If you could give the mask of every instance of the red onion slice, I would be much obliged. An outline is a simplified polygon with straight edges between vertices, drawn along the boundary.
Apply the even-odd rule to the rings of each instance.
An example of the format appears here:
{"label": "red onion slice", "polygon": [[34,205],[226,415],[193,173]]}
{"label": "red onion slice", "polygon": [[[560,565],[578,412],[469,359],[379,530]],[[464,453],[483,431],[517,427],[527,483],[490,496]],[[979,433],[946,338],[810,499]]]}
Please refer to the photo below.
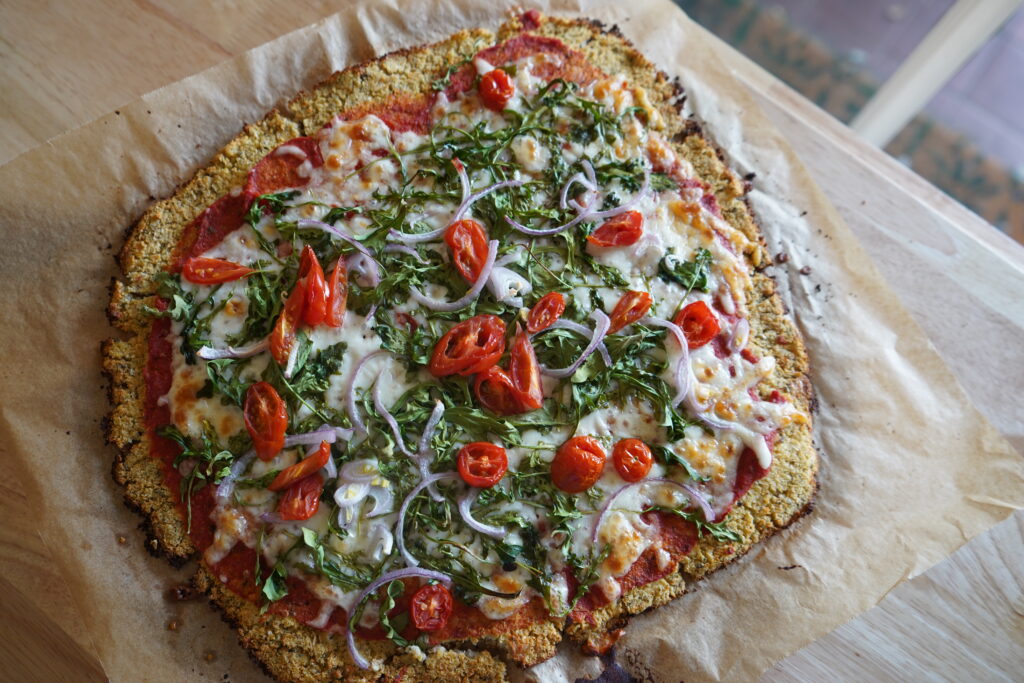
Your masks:
{"label": "red onion slice", "polygon": [[527,278],[512,270],[496,263],[491,271],[487,287],[498,302],[517,307],[522,307],[524,296],[532,292],[532,286]]}
{"label": "red onion slice", "polygon": [[422,433],[418,446],[417,455],[421,458],[426,458],[430,444],[437,426],[441,419],[445,411],[444,403],[440,400],[436,400],[435,405],[427,422]]}
{"label": "red onion slice", "polygon": [[351,508],[361,503],[369,493],[370,487],[368,483],[364,482],[351,482],[337,487],[333,497],[336,504],[339,508]]}
{"label": "red onion slice", "polygon": [[390,230],[388,236],[393,239],[397,240],[406,244],[413,244],[431,241],[436,241],[440,239],[448,229],[448,225],[425,233],[403,233],[396,230]]}
{"label": "red onion slice", "polygon": [[674,335],[680,348],[674,371],[674,377],[677,391],[672,400],[672,407],[678,406],[687,396],[693,383],[693,375],[690,367],[689,348],[684,332],[679,326],[668,320],[656,317],[648,316],[641,320],[642,324],[666,328]]}
{"label": "red onion slice", "polygon": [[223,505],[229,501],[233,493],[236,481],[247,468],[255,456],[255,450],[250,450],[238,458],[229,468],[229,472],[221,481],[215,493],[215,499],[218,506]]}
{"label": "red onion slice", "polygon": [[[576,173],[564,184],[560,194],[559,206],[563,209],[568,208],[568,194],[570,189],[573,184],[578,183],[588,190],[593,191],[598,191],[598,186],[582,173]],[[577,202],[574,206],[580,206]],[[589,162],[586,163],[589,167]],[[590,169],[593,172],[592,166]]]}
{"label": "red onion slice", "polygon": [[346,268],[349,273],[353,274],[355,279],[361,287],[368,288],[376,287],[380,283],[381,277],[380,267],[378,263],[374,258],[362,253],[355,253],[346,258]]}
{"label": "red onion slice", "polygon": [[370,663],[359,651],[355,644],[353,624],[353,618],[357,609],[365,599],[381,586],[396,580],[407,578],[421,578],[436,581],[450,587],[452,580],[447,575],[434,571],[412,567],[386,572],[376,579],[360,592],[353,603],[353,608],[348,620],[346,632],[346,640],[351,655],[356,664],[364,670],[370,668]]}
{"label": "red onion slice", "polygon": [[417,486],[413,488],[404,500],[399,510],[399,515],[396,524],[395,537],[399,550],[407,565],[414,567],[418,566],[418,561],[410,554],[406,548],[404,536],[404,526],[405,516],[409,506],[414,498],[425,488],[431,484],[441,480],[455,478],[457,475],[451,472],[435,474],[423,478]]}
{"label": "red onion slice", "polygon": [[465,522],[469,527],[482,534],[496,538],[501,538],[505,536],[506,532],[504,528],[485,524],[478,521],[471,515],[471,506],[477,499],[480,494],[480,489],[474,488],[470,488],[459,498],[458,505],[459,511]]}
{"label": "red onion slice", "polygon": [[496,258],[498,243],[497,239],[489,242],[487,258],[476,281],[468,292],[462,297],[455,301],[444,301],[427,296],[414,287],[410,287],[410,293],[413,299],[422,305],[435,311],[450,312],[460,310],[476,299],[488,281]]}
{"label": "red onion slice", "polygon": [[391,512],[393,508],[394,497],[390,490],[382,486],[371,486],[368,495],[374,499],[374,505],[367,514],[368,517],[376,517],[383,514]]}
{"label": "red onion slice", "polygon": [[407,245],[397,244],[389,244],[384,247],[383,251],[386,253],[401,253],[412,257],[420,263],[426,263],[426,260],[413,248]]}
{"label": "red onion slice", "polygon": [[299,445],[318,445],[322,442],[335,443],[338,438],[346,439],[351,436],[352,430],[344,428],[334,427],[328,425],[324,425],[316,430],[310,432],[294,435],[289,435],[285,437],[284,447],[287,448]]}
{"label": "red onion slice", "polygon": [[374,258],[373,253],[356,238],[337,227],[321,221],[310,219],[300,219],[297,223],[298,229],[320,229],[352,245],[359,252],[373,260]]}
{"label": "red onion slice", "polygon": [[344,464],[341,468],[341,476],[348,482],[358,483],[359,482],[369,482],[378,476],[379,470],[376,461],[371,459],[358,459]]}
{"label": "red onion slice", "polygon": [[382,384],[380,380],[384,373],[381,371],[375,380],[372,395],[374,406],[376,410],[385,420],[389,426],[396,441],[398,447],[401,452],[409,457],[413,457],[413,453],[408,450],[406,446],[396,419],[384,404],[381,393]]}
{"label": "red onion slice", "polygon": [[385,354],[386,352],[382,350],[378,350],[364,356],[356,365],[353,370],[346,393],[346,407],[351,423],[356,431],[363,434],[367,432],[365,425],[359,413],[355,392],[359,373],[366,363],[371,359]]}
{"label": "red onion slice", "polygon": [[[535,337],[549,329],[564,329],[576,332],[589,338],[593,336],[593,330],[579,323],[573,321],[560,318],[543,330],[531,336]],[[607,367],[611,367],[612,361],[606,345],[603,341],[597,346],[597,350],[601,355]]]}
{"label": "red onion slice", "polygon": [[595,310],[590,314],[596,323],[590,341],[581,354],[571,365],[565,368],[557,369],[553,369],[542,366],[541,369],[543,373],[555,378],[562,379],[572,376],[583,362],[593,353],[607,333],[610,326],[610,320],[606,314],[600,310]]}
{"label": "red onion slice", "polygon": [[214,360],[226,358],[236,359],[249,358],[265,351],[269,348],[269,341],[264,339],[246,346],[236,347],[229,346],[225,349],[217,349],[206,346],[202,347],[195,353],[200,357],[206,360]]}
{"label": "red onion slice", "polygon": [[598,534],[615,500],[627,491],[651,483],[665,484],[683,490],[692,503],[700,508],[706,521],[711,522],[715,517],[706,495],[695,487],[665,478],[652,478],[624,485],[612,494],[602,507],[592,529],[591,540],[593,544],[597,543]]}
{"label": "red onion slice", "polygon": [[737,321],[728,340],[727,346],[732,351],[739,351],[746,347],[749,338],[750,326],[749,322],[746,318],[742,318]]}

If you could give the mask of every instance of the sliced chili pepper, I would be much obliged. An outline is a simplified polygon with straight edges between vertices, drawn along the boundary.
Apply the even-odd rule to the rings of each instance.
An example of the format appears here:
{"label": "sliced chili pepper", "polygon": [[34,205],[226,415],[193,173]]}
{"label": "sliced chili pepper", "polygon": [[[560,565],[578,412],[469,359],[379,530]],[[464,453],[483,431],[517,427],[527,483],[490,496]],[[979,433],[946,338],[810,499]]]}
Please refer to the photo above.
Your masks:
{"label": "sliced chili pepper", "polygon": [[620,299],[613,310],[610,317],[611,321],[608,334],[616,333],[623,328],[636,322],[645,316],[651,307],[653,301],[650,293],[634,291],[627,291]]}
{"label": "sliced chili pepper", "polygon": [[197,284],[217,284],[237,280],[256,272],[255,270],[230,261],[215,258],[191,257],[184,262],[182,269],[182,275],[187,281]]}
{"label": "sliced chili pepper", "polygon": [[468,485],[480,488],[489,488],[501,480],[508,468],[507,454],[504,448],[495,444],[487,442],[473,442],[462,447],[457,456],[457,466],[461,477]]}
{"label": "sliced chili pepper", "polygon": [[550,469],[552,481],[560,489],[568,493],[580,493],[590,488],[600,479],[605,465],[606,455],[599,442],[591,436],[576,436],[565,442],[557,452]]}
{"label": "sliced chili pepper", "polygon": [[267,488],[271,491],[280,491],[286,489],[316,472],[325,466],[330,458],[330,444],[325,441],[320,446],[316,452],[308,456],[299,462],[286,468],[279,473]]}
{"label": "sliced chili pepper", "polygon": [[564,295],[558,292],[550,292],[536,302],[528,315],[527,324],[527,331],[533,334],[548,328],[561,317],[566,307],[566,303]]}
{"label": "sliced chili pepper", "polygon": [[633,245],[643,236],[643,215],[637,211],[628,211],[611,218],[606,221],[590,235],[587,238],[591,243],[601,247],[616,247]]}
{"label": "sliced chili pepper", "polygon": [[279,502],[278,511],[283,520],[306,520],[315,515],[319,507],[320,497],[323,490],[324,482],[323,477],[318,473],[314,473],[286,489]]}
{"label": "sliced chili pepper", "polygon": [[505,351],[505,336],[506,328],[504,322],[496,316],[484,313],[454,325],[437,343],[428,366],[430,372],[437,377],[459,374],[465,376],[481,372],[494,365]]}
{"label": "sliced chili pepper", "polygon": [[479,276],[488,255],[488,245],[487,236],[483,226],[477,221],[470,219],[464,219],[454,223],[446,230],[444,239],[451,251],[454,264],[463,278],[470,283],[475,283]]}
{"label": "sliced chili pepper", "polygon": [[286,405],[272,385],[266,382],[258,382],[251,385],[247,391],[243,407],[244,424],[253,441],[253,445],[258,457],[265,461],[272,459],[283,448],[288,421]]}
{"label": "sliced chili pepper", "polygon": [[514,95],[515,91],[515,86],[509,74],[501,69],[493,69],[481,77],[479,88],[480,95],[486,107],[495,111],[502,111]]}
{"label": "sliced chili pepper", "polygon": [[708,305],[702,301],[694,301],[683,308],[675,317],[673,322],[681,328],[687,340],[689,349],[696,349],[710,342],[720,332],[720,325],[715,315]]}

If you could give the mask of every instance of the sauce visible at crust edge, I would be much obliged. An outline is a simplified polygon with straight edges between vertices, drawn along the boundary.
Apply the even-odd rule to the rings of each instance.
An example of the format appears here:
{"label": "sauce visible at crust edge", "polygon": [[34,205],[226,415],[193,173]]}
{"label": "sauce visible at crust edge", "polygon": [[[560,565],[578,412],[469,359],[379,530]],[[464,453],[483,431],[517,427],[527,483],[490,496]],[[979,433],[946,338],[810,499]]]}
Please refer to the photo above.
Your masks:
{"label": "sauce visible at crust edge", "polygon": [[[156,428],[170,423],[170,411],[157,400],[170,390],[172,351],[168,337],[170,321],[158,318],[152,325],[145,375],[146,386],[145,421],[151,445],[150,455],[163,463],[164,483],[172,491],[179,491],[181,477],[172,464],[179,451],[176,444],[155,434]],[[542,74],[546,79],[562,78],[583,84],[603,75],[586,58],[557,39],[523,34],[481,51],[478,56],[497,65],[542,52],[557,55],[563,59],[550,62],[550,73]],[[660,545],[672,554],[672,561],[660,569],[654,547],[648,548],[619,580],[623,592],[655,582],[675,571],[680,559],[690,552],[697,543],[696,526],[673,515],[654,512],[647,517],[658,521]],[[542,600],[534,598],[507,619],[491,620],[476,608],[456,601],[454,617],[444,629],[431,635],[432,642],[502,634],[548,618]],[[219,199],[186,228],[176,253],[194,255],[214,247],[230,232],[240,227],[251,196],[245,193]],[[430,111],[437,95],[395,96],[383,104],[360,107],[340,114],[346,120],[374,114],[398,132],[409,130],[420,132],[429,129]],[[234,594],[255,603],[260,601],[255,579],[256,552],[239,542],[222,561],[208,568]],[[319,615],[322,603],[300,579],[288,577],[289,594],[270,605],[269,613],[291,616],[305,625]],[[208,485],[193,496],[190,538],[200,554],[212,543],[215,527],[209,517],[214,508],[213,487]],[[748,448],[743,451],[734,490],[734,501],[742,496],[770,470],[759,468],[754,452]],[[592,613],[610,602],[600,590],[591,590],[580,599],[570,616],[571,621],[593,623]],[[471,87],[476,72],[470,63],[455,72],[445,93],[450,98]],[[343,609],[335,608],[325,630],[344,628],[346,617]],[[385,636],[380,628],[357,630],[358,636],[375,640]],[[176,504],[183,521],[187,518],[184,504],[179,500]],[[219,212],[226,216],[224,224],[210,224]],[[774,434],[768,438],[769,449],[774,447]],[[570,575],[570,593],[576,589]],[[180,255],[172,267],[180,268]]]}

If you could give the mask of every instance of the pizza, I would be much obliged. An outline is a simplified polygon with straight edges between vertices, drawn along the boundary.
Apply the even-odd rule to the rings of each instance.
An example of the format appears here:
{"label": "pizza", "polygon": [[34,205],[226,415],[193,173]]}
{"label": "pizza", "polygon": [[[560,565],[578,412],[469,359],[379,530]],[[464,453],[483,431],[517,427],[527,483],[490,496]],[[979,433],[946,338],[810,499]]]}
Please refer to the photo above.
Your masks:
{"label": "pizza", "polygon": [[818,461],[811,439],[811,391],[803,345],[764,269],[772,262],[745,198],[750,183],[731,172],[697,123],[681,116],[682,89],[648,62],[615,29],[528,12],[510,19],[497,33],[477,29],[346,69],[246,129],[171,197],[151,206],[127,235],[108,313],[127,337],[104,345],[104,366],[111,379],[110,441],[119,447],[113,474],[148,526],[150,548],[178,564],[197,557],[196,584],[237,628],[242,645],[280,680],[368,680],[503,679],[509,663],[526,667],[550,658],[565,637],[595,655],[611,648],[630,615],[665,604],[810,509]]}

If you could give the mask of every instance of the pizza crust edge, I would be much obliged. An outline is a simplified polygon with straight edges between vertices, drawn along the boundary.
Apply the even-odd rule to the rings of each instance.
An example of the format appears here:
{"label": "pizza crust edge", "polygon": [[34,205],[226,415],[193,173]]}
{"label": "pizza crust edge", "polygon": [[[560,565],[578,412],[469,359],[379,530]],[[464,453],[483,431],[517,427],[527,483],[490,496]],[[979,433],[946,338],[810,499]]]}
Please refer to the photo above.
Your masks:
{"label": "pizza crust edge", "polygon": [[[446,66],[524,29],[520,19],[515,17],[494,33],[478,29],[459,32],[435,44],[397,51],[336,73],[309,92],[299,93],[286,107],[245,128],[170,198],[155,203],[128,231],[118,260],[124,277],[113,281],[108,315],[112,324],[130,337],[106,340],[103,344],[103,371],[108,375],[112,410],[105,426],[108,441],[119,449],[113,465],[114,480],[123,487],[125,504],[143,515],[147,549],[179,566],[195,554],[172,493],[163,484],[160,465],[150,457],[144,425],[145,380],[142,372],[147,359],[149,322],[141,307],[154,302],[155,276],[169,263],[171,252],[187,224],[215,199],[242,183],[249,168],[273,148],[292,137],[313,132],[340,110],[384,99],[398,92],[423,92]],[[752,267],[751,340],[755,349],[777,356],[777,371],[760,385],[763,391],[779,390],[807,414],[813,410],[813,392],[808,377],[809,365],[800,336],[784,311],[773,280],[761,271],[772,262],[745,195],[750,186],[735,175],[695,122],[686,120],[677,113],[683,89],[650,63],[615,27],[608,28],[593,20],[544,18],[532,32],[561,39],[607,73],[623,73],[632,84],[643,87],[661,113],[676,147],[714,189],[725,218],[759,246],[747,259]],[[434,647],[424,656],[400,651],[388,641],[360,644],[367,654],[386,658],[383,670],[363,673],[350,660],[343,637],[308,627],[289,617],[260,615],[258,607],[233,595],[200,564],[193,580],[238,632],[241,643],[267,672],[283,680],[310,681],[330,676],[361,680],[400,676],[405,680],[493,680],[505,676],[505,664],[490,653],[491,649],[522,665],[532,665],[551,656],[562,636],[562,623],[554,619],[508,635],[453,644],[470,651]],[[810,425],[792,424],[779,433],[773,467],[737,504],[727,518],[729,527],[743,536],[742,543],[721,544],[706,535],[680,563],[678,572],[625,593],[617,602],[595,611],[593,625],[571,624],[564,633],[587,648],[601,650],[630,616],[669,602],[714,571],[735,561],[753,546],[809,513],[816,490],[817,453],[812,443]]]}

